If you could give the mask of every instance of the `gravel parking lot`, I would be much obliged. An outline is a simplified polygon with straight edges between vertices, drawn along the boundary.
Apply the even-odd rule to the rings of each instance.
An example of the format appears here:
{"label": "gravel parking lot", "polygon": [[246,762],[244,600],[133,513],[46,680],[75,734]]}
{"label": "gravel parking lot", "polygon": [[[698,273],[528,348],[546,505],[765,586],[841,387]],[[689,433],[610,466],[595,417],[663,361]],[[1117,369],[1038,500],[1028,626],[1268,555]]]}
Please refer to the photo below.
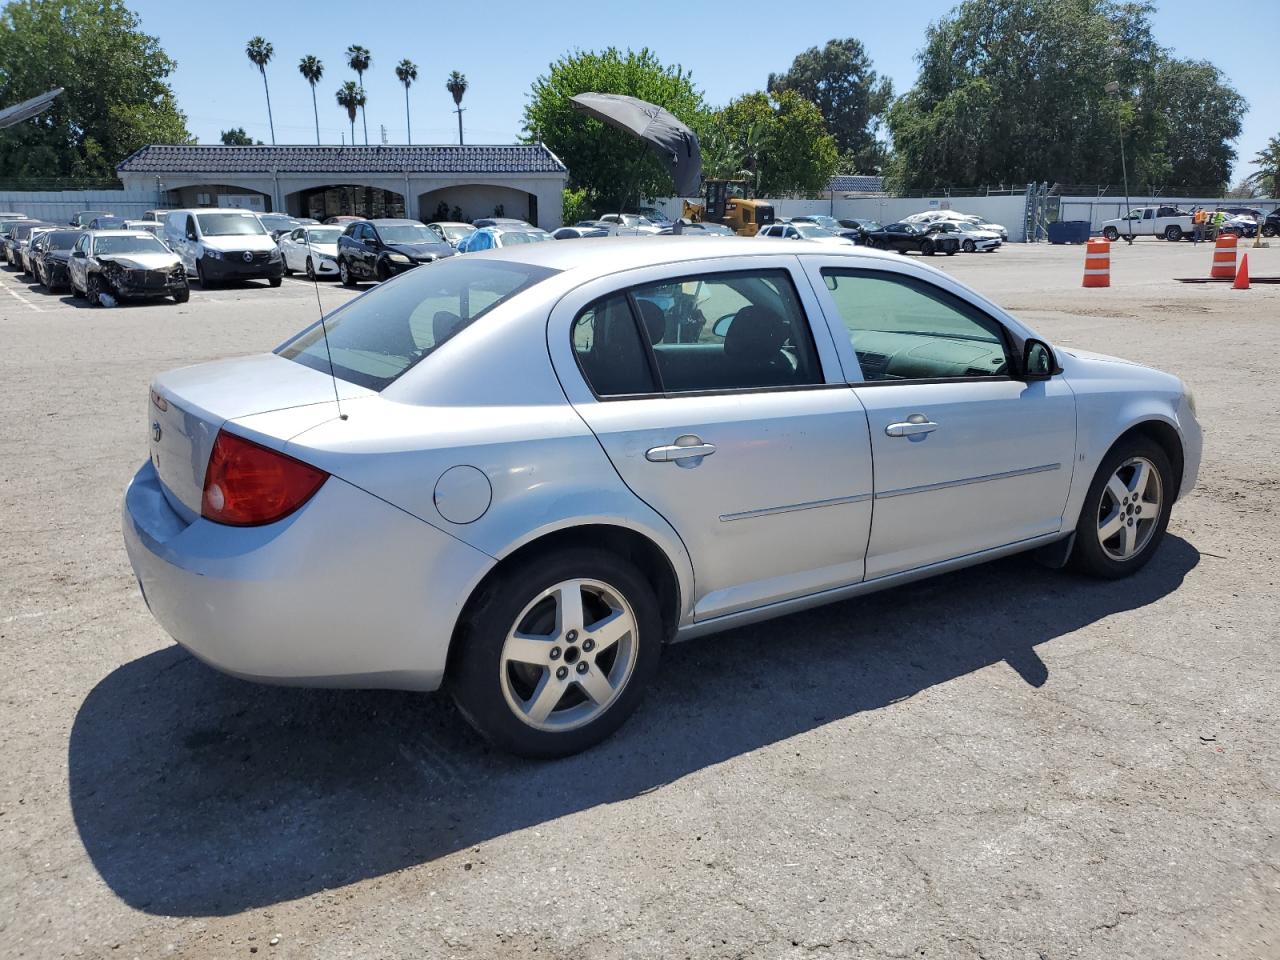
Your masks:
{"label": "gravel parking lot", "polygon": [[[91,308],[0,271],[0,740],[0,956],[687,958],[1215,958],[1275,960],[1280,954],[1280,693],[1277,561],[1280,532],[1280,433],[1275,426],[1280,286],[1180,285],[1171,277],[1208,275],[1211,247],[1144,241],[1113,246],[1111,289],[1081,290],[1083,247],[1020,246],[932,261],[1019,314],[1058,344],[1117,354],[1177,373],[1194,387],[1207,440],[1199,488],[1177,507],[1162,551],[1135,579],[1105,584],[1042,569],[1021,557],[669,649],[648,701],[612,741],[573,759],[538,765],[487,752],[443,696],[264,688],[217,675],[174,646],[145,610],[120,542],[120,493],[146,453],[145,406],[150,375],[173,366],[268,349],[316,316],[316,291],[303,281],[194,292],[190,303]],[[1280,275],[1280,243],[1248,251],[1253,275]],[[319,293],[329,309],[352,295],[329,283]]]}

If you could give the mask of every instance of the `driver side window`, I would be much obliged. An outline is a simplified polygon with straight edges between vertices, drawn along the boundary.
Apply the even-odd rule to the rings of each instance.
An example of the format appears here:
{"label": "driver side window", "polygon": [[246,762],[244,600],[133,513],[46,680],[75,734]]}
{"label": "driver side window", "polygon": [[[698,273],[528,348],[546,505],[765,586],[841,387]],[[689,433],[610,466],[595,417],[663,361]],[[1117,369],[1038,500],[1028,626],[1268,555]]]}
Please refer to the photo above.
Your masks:
{"label": "driver side window", "polygon": [[848,332],[862,371],[862,382],[945,379],[979,377],[1006,377],[1010,368],[1002,326],[962,300],[929,283],[913,277],[866,269],[822,269],[825,285]]}

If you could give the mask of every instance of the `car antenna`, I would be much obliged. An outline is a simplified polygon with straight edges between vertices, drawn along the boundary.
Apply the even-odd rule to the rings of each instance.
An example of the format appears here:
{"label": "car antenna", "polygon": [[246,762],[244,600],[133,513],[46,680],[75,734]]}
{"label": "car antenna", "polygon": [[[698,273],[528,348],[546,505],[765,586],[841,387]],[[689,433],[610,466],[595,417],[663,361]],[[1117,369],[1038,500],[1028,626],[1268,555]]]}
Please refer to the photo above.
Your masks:
{"label": "car antenna", "polygon": [[[335,402],[340,420],[346,421],[349,417],[342,412],[338,384],[334,367],[327,331],[327,326],[318,285],[318,275],[313,266],[311,271],[314,291],[320,316],[320,322],[335,398]],[[308,257],[310,261],[310,232],[308,228],[306,235],[306,243],[308,250]]]}

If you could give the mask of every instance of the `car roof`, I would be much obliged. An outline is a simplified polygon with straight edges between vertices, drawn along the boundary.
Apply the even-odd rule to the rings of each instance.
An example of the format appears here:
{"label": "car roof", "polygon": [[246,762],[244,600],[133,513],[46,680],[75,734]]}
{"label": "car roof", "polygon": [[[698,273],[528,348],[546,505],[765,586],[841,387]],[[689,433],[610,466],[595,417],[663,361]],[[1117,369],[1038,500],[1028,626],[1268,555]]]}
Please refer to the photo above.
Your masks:
{"label": "car roof", "polygon": [[472,227],[474,226],[470,223],[459,221],[440,221],[432,221],[427,225],[432,226],[443,226]]}
{"label": "car roof", "polygon": [[400,225],[419,226],[424,226],[420,221],[406,218],[379,218],[366,221],[377,226],[396,226]]}
{"label": "car roof", "polygon": [[[741,243],[742,258],[775,254],[797,255],[796,242],[783,239],[698,236],[683,235],[678,236],[621,237],[607,244],[574,240],[507,247],[497,251],[480,251],[467,256],[506,260],[540,266],[559,271],[606,276],[623,270],[703,259],[717,259],[735,255],[733,243]],[[842,256],[872,258],[901,263],[901,254],[850,245],[845,247],[825,246],[820,250],[823,257]]]}
{"label": "car roof", "polygon": [[148,231],[142,230],[114,229],[108,230],[94,230],[84,231],[93,238],[122,236],[127,237],[145,237],[154,239],[154,235]]}

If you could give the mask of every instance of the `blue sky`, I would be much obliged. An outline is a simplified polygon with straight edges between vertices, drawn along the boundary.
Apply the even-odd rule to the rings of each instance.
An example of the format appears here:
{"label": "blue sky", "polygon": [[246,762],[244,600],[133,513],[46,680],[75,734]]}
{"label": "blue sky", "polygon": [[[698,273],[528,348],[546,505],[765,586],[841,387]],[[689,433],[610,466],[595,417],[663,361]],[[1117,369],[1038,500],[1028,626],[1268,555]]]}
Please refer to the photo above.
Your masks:
{"label": "blue sky", "polygon": [[[456,121],[444,82],[451,70],[461,70],[469,80],[464,123],[468,143],[510,143],[520,131],[522,110],[533,79],[565,50],[649,46],[663,62],[684,64],[712,105],[764,86],[768,72],[785,70],[796,53],[834,37],[855,36],[862,40],[878,71],[892,78],[899,93],[910,88],[916,73],[915,57],[928,23],[950,9],[951,3],[904,0],[889,2],[739,0],[732,4],[645,0],[641,2],[510,2],[503,0],[365,5],[327,1],[269,3],[225,0],[204,9],[168,0],[130,0],[130,5],[179,66],[172,80],[180,105],[201,142],[217,143],[221,129],[242,125],[255,138],[270,142],[260,76],[243,52],[248,37],[260,33],[275,45],[275,60],[267,67],[279,143],[314,143],[311,91],[296,69],[302,55],[316,54],[327,70],[317,89],[322,141],[336,144],[348,130],[345,113],[334,101],[334,91],[352,75],[342,53],[351,42],[370,48],[374,65],[365,78],[370,143],[378,142],[383,123],[391,143],[405,143],[404,93],[392,69],[405,56],[419,65],[419,81],[410,91],[414,142],[456,142]],[[1261,54],[1280,19],[1277,0],[1160,0],[1154,20],[1157,39],[1180,55],[1213,60],[1249,102],[1233,180],[1248,172],[1248,161],[1280,128],[1280,86],[1275,80],[1273,58]]]}

